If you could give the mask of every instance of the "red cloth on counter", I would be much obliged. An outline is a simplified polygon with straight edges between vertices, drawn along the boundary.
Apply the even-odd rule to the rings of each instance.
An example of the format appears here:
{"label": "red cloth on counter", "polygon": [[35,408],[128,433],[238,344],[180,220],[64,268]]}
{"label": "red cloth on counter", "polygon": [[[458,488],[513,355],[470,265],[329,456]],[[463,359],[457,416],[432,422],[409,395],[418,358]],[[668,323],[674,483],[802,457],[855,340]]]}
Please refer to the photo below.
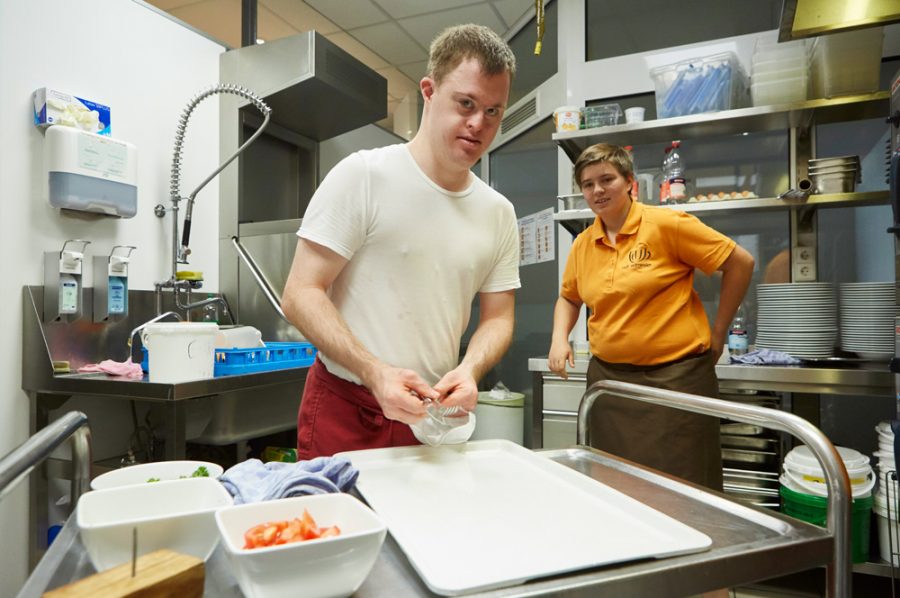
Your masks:
{"label": "red cloth on counter", "polygon": [[373,395],[364,387],[331,374],[317,357],[307,376],[298,417],[297,449],[299,459],[306,460],[321,456],[330,456],[343,451],[400,446],[420,445],[408,424],[386,418]]}

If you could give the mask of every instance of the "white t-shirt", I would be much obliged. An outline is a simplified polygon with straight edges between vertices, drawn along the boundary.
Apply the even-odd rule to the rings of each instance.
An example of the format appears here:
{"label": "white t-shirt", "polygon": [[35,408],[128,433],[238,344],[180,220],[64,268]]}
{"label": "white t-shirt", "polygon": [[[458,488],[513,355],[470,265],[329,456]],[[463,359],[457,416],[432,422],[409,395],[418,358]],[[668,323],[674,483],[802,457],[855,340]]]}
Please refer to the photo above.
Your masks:
{"label": "white t-shirt", "polygon": [[[518,272],[519,250],[518,230],[514,208],[509,201],[472,174],[470,187],[460,192],[446,191],[430,180],[418,166],[405,143],[351,154],[331,170],[314,194],[297,235],[331,249],[349,261],[329,290],[330,298],[356,338],[378,358],[393,366],[413,369],[431,385],[458,365],[460,339],[468,324],[474,297],[480,292],[499,292],[521,287]],[[320,352],[320,356],[330,373],[359,384],[359,378]]]}

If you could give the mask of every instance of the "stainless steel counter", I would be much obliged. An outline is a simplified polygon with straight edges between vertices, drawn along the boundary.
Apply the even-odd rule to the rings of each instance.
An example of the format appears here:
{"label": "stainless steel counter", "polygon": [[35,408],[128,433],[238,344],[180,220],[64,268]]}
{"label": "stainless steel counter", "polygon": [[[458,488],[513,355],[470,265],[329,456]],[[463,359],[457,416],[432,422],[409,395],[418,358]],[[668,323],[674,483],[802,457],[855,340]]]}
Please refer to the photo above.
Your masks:
{"label": "stainless steel counter", "polygon": [[[893,374],[889,371],[887,363],[863,362],[858,364],[847,363],[842,367],[776,366],[734,365],[720,362],[716,367],[716,373],[721,385],[731,389],[746,389],[819,394],[868,395],[892,396],[894,392]],[[549,374],[546,357],[529,358],[528,363],[529,371]],[[589,358],[577,357],[574,368],[568,371],[575,374],[586,374]]]}
{"label": "stainless steel counter", "polygon": [[871,363],[863,363],[856,367],[828,368],[820,367],[764,366],[720,364],[715,367],[721,385],[736,389],[747,389],[820,394],[893,396],[894,391],[894,380],[887,364]]}
{"label": "stainless steel counter", "polygon": [[85,395],[145,401],[179,401],[231,392],[287,383],[302,383],[305,379],[308,368],[304,367],[221,377],[177,383],[150,383],[146,376],[140,380],[129,380],[103,374],[63,374],[50,377],[38,388],[25,388],[45,394],[68,395]]}
{"label": "stainless steel counter", "polygon": [[[129,380],[102,374],[54,374],[53,361],[66,361],[74,371],[86,363],[95,363],[105,359],[124,361],[128,356],[127,338],[131,330],[155,315],[154,297],[152,291],[129,291],[129,317],[116,322],[96,323],[91,321],[91,293],[84,292],[84,316],[76,322],[65,324],[43,322],[43,287],[23,287],[23,361],[22,386],[30,400],[30,435],[47,426],[52,411],[60,409],[71,397],[89,397],[109,401],[133,401],[155,404],[162,412],[161,436],[164,440],[164,458],[169,460],[185,458],[189,407],[209,400],[211,418],[200,440],[210,444],[226,444],[291,428],[296,423],[296,415],[308,368],[296,368],[222,377],[171,384],[149,382],[146,376],[140,380]],[[46,547],[45,540],[48,522],[46,508],[48,498],[46,465],[42,465],[43,472],[30,476],[29,551],[31,565],[35,563]]]}
{"label": "stainless steel counter", "polygon": [[[577,447],[572,449],[540,452],[545,456],[608,485],[710,536],[714,542],[707,552],[654,560],[646,560],[580,571],[478,594],[496,597],[560,595],[593,597],[599,595],[663,596],[688,595],[779,576],[816,567],[830,562],[834,542],[826,530],[775,513],[737,504],[720,495],[675,480],[594,450]],[[93,573],[79,536],[75,519],[71,518],[20,592],[20,598],[39,597],[44,591],[64,585]],[[432,596],[389,534],[373,570],[355,597]],[[205,595],[213,597],[243,596],[228,568],[225,556],[219,546],[206,565]],[[447,566],[452,567],[452,555],[448,555]],[[497,558],[516,558],[512,554]]]}

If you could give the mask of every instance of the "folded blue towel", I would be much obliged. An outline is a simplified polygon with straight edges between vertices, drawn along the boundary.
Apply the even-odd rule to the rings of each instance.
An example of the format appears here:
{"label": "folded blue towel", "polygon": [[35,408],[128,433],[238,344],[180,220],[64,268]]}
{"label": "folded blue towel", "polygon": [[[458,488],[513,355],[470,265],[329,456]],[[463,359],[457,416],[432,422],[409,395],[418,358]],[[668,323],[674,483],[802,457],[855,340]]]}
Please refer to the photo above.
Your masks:
{"label": "folded blue towel", "polygon": [[800,360],[786,353],[775,350],[767,349],[757,349],[738,356],[730,355],[730,359],[731,363],[755,365],[796,365],[802,363]]}
{"label": "folded blue towel", "polygon": [[311,460],[294,463],[275,462],[263,463],[257,459],[249,459],[230,468],[221,476],[220,481],[234,498],[234,504],[251,503],[304,495],[346,492],[354,487],[359,473],[345,457],[319,457]]}

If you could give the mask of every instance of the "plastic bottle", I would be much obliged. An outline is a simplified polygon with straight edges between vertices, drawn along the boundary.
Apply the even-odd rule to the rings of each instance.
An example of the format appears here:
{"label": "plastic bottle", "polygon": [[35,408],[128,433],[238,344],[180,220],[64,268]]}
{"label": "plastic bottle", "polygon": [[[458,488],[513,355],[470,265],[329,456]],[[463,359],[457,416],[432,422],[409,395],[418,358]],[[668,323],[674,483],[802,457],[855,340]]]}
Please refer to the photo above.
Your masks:
{"label": "plastic bottle", "polygon": [[60,274],[59,281],[59,314],[73,314],[78,312],[78,282],[75,277],[69,274]]}
{"label": "plastic bottle", "polygon": [[664,205],[670,203],[671,198],[669,181],[670,165],[670,159],[672,146],[666,148],[664,159],[662,165],[662,174],[660,186],[660,197],[659,195],[660,205]]}
{"label": "plastic bottle", "polygon": [[634,163],[633,146],[627,145],[629,146],[624,146],[624,148],[628,154],[632,161],[633,180],[631,190],[631,198],[636,201],[640,200],[639,199],[639,187],[637,178],[635,174],[636,170],[636,166]]}
{"label": "plastic bottle", "polygon": [[127,310],[127,284],[125,278],[117,276],[110,276],[108,283],[108,310],[110,314],[125,314]]}
{"label": "plastic bottle", "polygon": [[740,306],[731,325],[728,335],[728,347],[730,355],[744,355],[748,350],[749,343],[748,332],[746,328],[743,312],[743,308]]}
{"label": "plastic bottle", "polygon": [[668,188],[670,201],[681,203],[686,199],[686,189],[685,166],[684,161],[679,152],[680,145],[680,141],[673,141],[671,147],[671,151],[669,155]]}

